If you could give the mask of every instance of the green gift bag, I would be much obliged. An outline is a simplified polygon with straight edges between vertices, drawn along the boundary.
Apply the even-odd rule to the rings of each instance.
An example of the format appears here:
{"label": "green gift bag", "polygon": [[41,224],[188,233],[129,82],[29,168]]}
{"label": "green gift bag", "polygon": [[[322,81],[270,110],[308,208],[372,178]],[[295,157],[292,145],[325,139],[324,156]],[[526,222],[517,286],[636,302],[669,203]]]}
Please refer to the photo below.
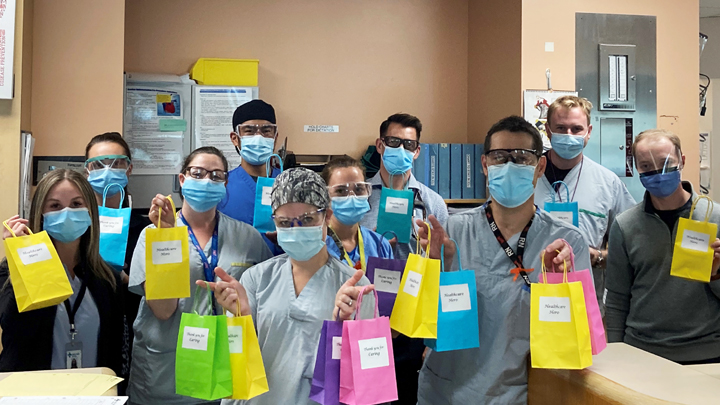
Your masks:
{"label": "green gift bag", "polygon": [[[182,313],[176,351],[175,377],[177,394],[205,400],[215,400],[227,397],[233,394],[233,387],[230,363],[229,342],[226,316],[199,315],[197,311],[197,304],[200,300],[199,287],[196,291],[193,309],[193,313]],[[209,299],[209,313],[212,314],[212,300]],[[208,296],[210,297],[210,291],[208,286]]]}

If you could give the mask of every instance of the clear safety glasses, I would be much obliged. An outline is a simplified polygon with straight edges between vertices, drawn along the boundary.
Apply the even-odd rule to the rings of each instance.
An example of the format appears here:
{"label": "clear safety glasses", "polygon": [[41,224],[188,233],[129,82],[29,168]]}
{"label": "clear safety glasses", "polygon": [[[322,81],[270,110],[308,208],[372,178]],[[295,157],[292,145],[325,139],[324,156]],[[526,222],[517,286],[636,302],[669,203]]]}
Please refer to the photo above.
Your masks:
{"label": "clear safety glasses", "polygon": [[277,125],[273,124],[263,124],[261,125],[238,125],[236,129],[238,135],[243,136],[252,136],[256,134],[259,134],[266,138],[274,138],[277,133]]}
{"label": "clear safety glasses", "polygon": [[351,194],[351,193],[356,196],[367,196],[371,195],[372,188],[370,182],[357,182],[353,183],[338,184],[328,187],[330,197],[345,197]]}
{"label": "clear safety glasses", "polygon": [[290,228],[296,226],[303,227],[316,226],[321,225],[325,215],[325,208],[311,212],[307,212],[297,217],[291,218],[280,216],[272,215],[272,218],[278,228]]}
{"label": "clear safety glasses", "polygon": [[117,169],[123,169],[127,170],[131,164],[131,161],[129,157],[124,155],[104,155],[88,159],[85,163],[85,167],[87,171],[101,170],[106,168]]}

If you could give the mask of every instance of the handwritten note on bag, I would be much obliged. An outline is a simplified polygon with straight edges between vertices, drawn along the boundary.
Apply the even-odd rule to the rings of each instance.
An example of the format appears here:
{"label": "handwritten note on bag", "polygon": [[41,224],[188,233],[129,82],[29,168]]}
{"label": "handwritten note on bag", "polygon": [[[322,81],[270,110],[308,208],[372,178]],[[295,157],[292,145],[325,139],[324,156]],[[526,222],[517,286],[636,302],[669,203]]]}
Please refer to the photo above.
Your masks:
{"label": "handwritten note on bag", "polygon": [[539,299],[539,320],[546,322],[571,322],[570,303],[569,297],[541,297]]}
{"label": "handwritten note on bag", "polygon": [[230,353],[243,353],[243,326],[228,326],[228,335],[229,341]]}
{"label": "handwritten note on bag", "polygon": [[408,213],[408,200],[406,199],[394,197],[387,197],[386,202],[386,209],[385,207],[386,212],[391,213],[400,214],[404,215]]}
{"label": "handwritten note on bag", "polygon": [[382,269],[375,269],[374,277],[374,281],[375,289],[380,292],[385,292],[387,293],[398,294],[401,278],[401,273],[397,271],[393,271]]}
{"label": "handwritten note on bag", "polygon": [[198,350],[203,351],[207,351],[208,342],[209,330],[208,328],[201,328],[185,326],[183,334],[182,348],[187,349]]}
{"label": "handwritten note on bag", "polygon": [[271,195],[272,187],[262,187],[262,191],[261,204],[265,206],[270,206],[271,204]]}
{"label": "handwritten note on bag", "polygon": [[341,358],[342,338],[341,336],[334,336],[332,339],[332,359],[334,360],[338,360]]}
{"label": "handwritten note on bag", "polygon": [[380,337],[371,339],[359,340],[358,342],[360,354],[361,370],[389,366],[389,359],[387,341],[386,337]]}
{"label": "handwritten note on bag", "polygon": [[409,270],[405,285],[402,291],[417,298],[420,288],[422,279],[422,275],[416,272]]}
{"label": "handwritten note on bag", "polygon": [[710,235],[703,233],[701,233],[686,229],[684,230],[682,239],[681,243],[681,247],[685,249],[689,249],[703,252],[707,252],[709,248],[710,240]]}
{"label": "handwritten note on bag", "polygon": [[467,284],[459,284],[455,285],[442,285],[439,287],[440,291],[442,312],[450,312],[470,310],[471,308],[471,302],[469,294],[469,289]]}
{"label": "handwritten note on bag", "polygon": [[179,239],[174,241],[152,242],[152,260],[153,264],[158,265],[174,263],[182,263],[182,243]]}
{"label": "handwritten note on bag", "polygon": [[99,216],[100,233],[109,234],[121,234],[123,229],[124,217],[119,217]]}
{"label": "handwritten note on bag", "polygon": [[568,223],[573,224],[573,213],[568,211],[550,211],[549,214],[553,217],[560,220],[564,221]]}
{"label": "handwritten note on bag", "polygon": [[28,265],[40,262],[51,259],[52,257],[48,248],[44,243],[42,243],[26,247],[17,249],[17,252],[22,263],[27,266]]}

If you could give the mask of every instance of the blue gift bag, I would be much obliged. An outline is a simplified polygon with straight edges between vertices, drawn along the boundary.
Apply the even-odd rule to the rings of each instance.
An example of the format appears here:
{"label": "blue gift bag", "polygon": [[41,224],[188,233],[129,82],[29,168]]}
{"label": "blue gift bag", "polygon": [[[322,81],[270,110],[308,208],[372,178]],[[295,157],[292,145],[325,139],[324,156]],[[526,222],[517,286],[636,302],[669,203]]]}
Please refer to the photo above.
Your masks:
{"label": "blue gift bag", "polygon": [[114,183],[106,186],[103,193],[103,205],[98,207],[100,228],[99,245],[99,250],[101,257],[118,271],[124,268],[128,237],[129,227],[132,207],[115,209],[106,207],[106,199],[109,188],[118,187],[121,189],[121,205],[125,197],[125,192],[123,187],[118,184]]}
{"label": "blue gift bag", "polygon": [[[391,232],[395,234],[399,243],[409,243],[412,232],[413,222],[414,193],[406,188],[403,190],[396,190],[382,186],[376,232],[382,234],[387,232]],[[390,184],[392,184],[392,173],[390,176]]]}
{"label": "blue gift bag", "polygon": [[453,240],[456,245],[456,258],[459,264],[459,271],[451,272],[444,272],[443,246],[441,256],[441,266],[437,329],[437,339],[425,339],[426,346],[437,352],[475,348],[479,347],[479,330],[477,300],[477,292],[475,272],[471,270],[463,270],[461,265],[459,248],[457,248],[457,243]]}
{"label": "blue gift bag", "polygon": [[283,172],[283,162],[279,155],[273,153],[266,163],[266,171],[267,177],[258,177],[256,187],[256,191],[253,222],[253,226],[261,233],[272,232],[276,230],[274,222],[272,219],[271,196],[271,192],[275,179],[271,177],[272,169],[271,163],[272,157],[276,156],[280,163],[280,171]]}
{"label": "blue gift bag", "polygon": [[[578,227],[579,206],[577,201],[573,202],[570,202],[570,198],[569,187],[562,181],[557,181],[551,185],[552,193],[552,202],[546,202],[544,208],[550,215],[556,218],[572,224],[576,227]],[[564,185],[566,189],[566,202],[556,202],[556,197],[555,186],[560,184]]]}

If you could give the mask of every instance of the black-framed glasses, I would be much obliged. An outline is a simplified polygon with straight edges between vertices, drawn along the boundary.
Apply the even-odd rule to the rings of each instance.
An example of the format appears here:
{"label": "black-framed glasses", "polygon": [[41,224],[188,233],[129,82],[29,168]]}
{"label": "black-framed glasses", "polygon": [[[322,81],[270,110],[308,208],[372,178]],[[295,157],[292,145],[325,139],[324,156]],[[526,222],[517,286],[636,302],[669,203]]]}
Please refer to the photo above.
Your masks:
{"label": "black-framed glasses", "polygon": [[503,164],[509,161],[513,163],[527,165],[533,165],[537,164],[539,159],[542,155],[539,151],[527,149],[493,149],[486,152],[485,154],[488,160],[488,164],[492,165],[497,164]]}
{"label": "black-framed glasses", "polygon": [[324,218],[325,208],[321,208],[316,211],[307,212],[299,216],[291,218],[282,216],[272,215],[271,217],[278,228],[290,228],[296,226],[303,227],[316,226],[321,225]]}
{"label": "black-framed glasses", "polygon": [[400,147],[401,145],[407,150],[411,152],[415,152],[419,146],[419,141],[415,140],[408,140],[395,137],[391,136],[386,136],[381,138],[384,144],[389,147],[394,148]]}
{"label": "black-framed glasses", "polygon": [[209,179],[215,182],[225,182],[227,179],[227,172],[220,170],[213,170],[211,171],[201,167],[197,166],[191,166],[186,169],[185,174],[195,179]]}
{"label": "black-framed glasses", "polygon": [[237,132],[240,136],[252,136],[256,134],[259,134],[267,138],[274,138],[277,133],[277,124],[263,124],[261,125],[240,125],[236,128]]}

